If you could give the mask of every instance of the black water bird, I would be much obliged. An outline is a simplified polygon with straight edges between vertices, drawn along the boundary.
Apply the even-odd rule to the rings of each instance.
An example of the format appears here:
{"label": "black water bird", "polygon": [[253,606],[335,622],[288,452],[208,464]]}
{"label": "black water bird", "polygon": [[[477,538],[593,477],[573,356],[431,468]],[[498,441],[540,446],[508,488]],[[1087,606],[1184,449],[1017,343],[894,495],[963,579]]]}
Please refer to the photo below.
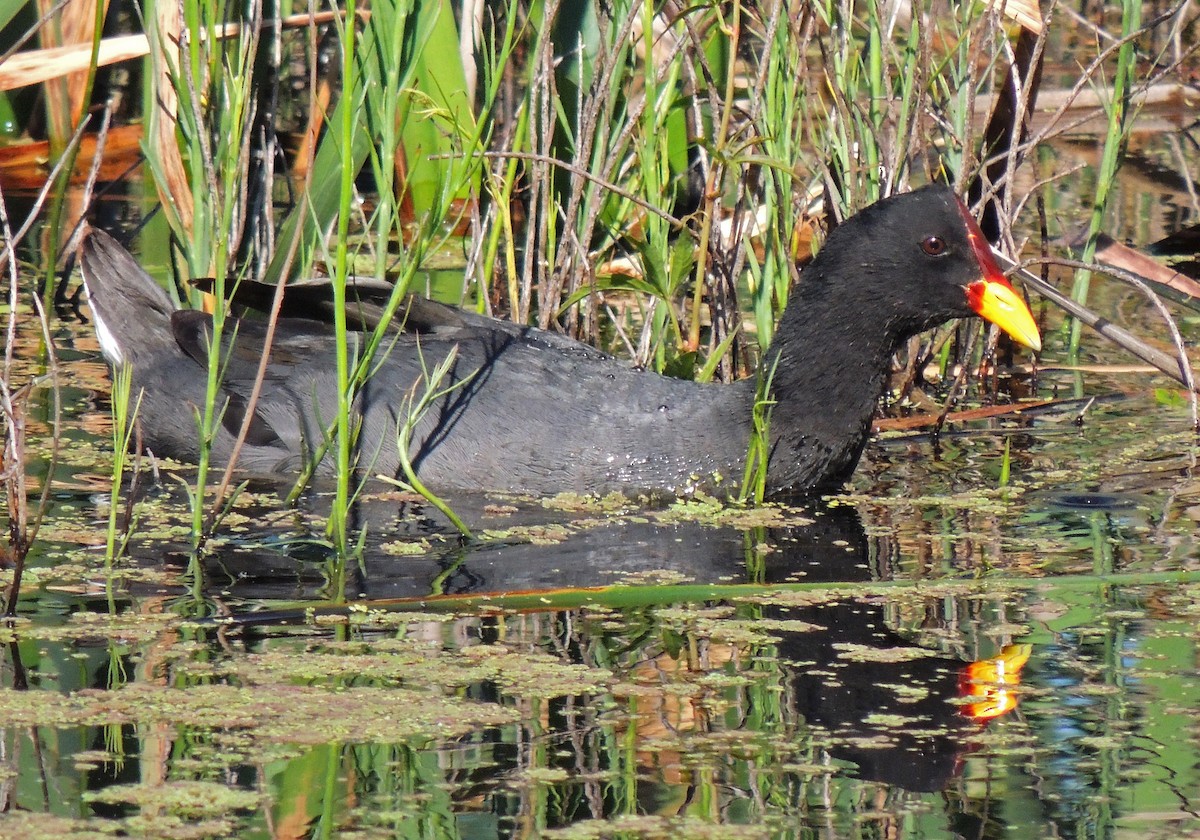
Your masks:
{"label": "black water bird", "polygon": [[[731,384],[698,384],[641,371],[564,336],[436,306],[422,329],[401,335],[378,351],[373,375],[357,397],[357,465],[362,474],[400,474],[396,432],[427,372],[456,348],[450,377],[460,384],[428,406],[410,437],[410,460],[427,486],[524,492],[734,489],[741,478],[751,432],[755,377]],[[793,290],[763,364],[772,369],[768,493],[823,490],[842,484],[859,461],[893,353],[910,337],[952,318],[981,315],[1027,346],[1041,347],[1031,313],[997,267],[978,227],[954,192],[943,186],[932,186],[879,201],[837,226]],[[204,397],[211,318],[203,312],[176,309],[167,295],[112,237],[94,230],[82,246],[82,271],[101,345],[110,365],[130,365],[144,445],[156,455],[194,461],[200,452],[195,414]],[[265,323],[246,319],[230,320],[223,332],[222,418],[211,447],[216,462],[227,461],[247,411],[254,411],[238,466],[246,472],[293,472],[322,445],[336,412],[334,333],[329,325],[289,316],[279,321],[260,397],[251,409],[250,396],[265,336]],[[354,351],[362,344],[360,333],[350,333]],[[317,470],[332,470],[331,456]]]}

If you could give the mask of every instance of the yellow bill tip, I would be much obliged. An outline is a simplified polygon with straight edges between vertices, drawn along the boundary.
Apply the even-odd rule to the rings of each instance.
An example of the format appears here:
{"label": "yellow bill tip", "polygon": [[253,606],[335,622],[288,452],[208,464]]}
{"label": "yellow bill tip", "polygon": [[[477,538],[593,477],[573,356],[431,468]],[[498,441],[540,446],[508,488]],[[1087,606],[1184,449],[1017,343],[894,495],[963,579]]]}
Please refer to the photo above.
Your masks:
{"label": "yellow bill tip", "polygon": [[1022,298],[1008,282],[1002,278],[981,280],[968,286],[968,300],[971,307],[979,316],[996,325],[1017,342],[1037,352],[1041,349],[1040,334],[1032,314]]}

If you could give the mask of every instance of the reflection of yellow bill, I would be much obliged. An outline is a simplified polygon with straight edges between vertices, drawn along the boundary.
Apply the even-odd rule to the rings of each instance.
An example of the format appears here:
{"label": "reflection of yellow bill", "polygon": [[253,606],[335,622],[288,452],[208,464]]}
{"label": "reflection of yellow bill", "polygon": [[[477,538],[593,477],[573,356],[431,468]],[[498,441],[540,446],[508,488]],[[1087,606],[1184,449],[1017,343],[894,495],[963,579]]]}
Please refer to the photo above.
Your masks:
{"label": "reflection of yellow bill", "polygon": [[1031,655],[1032,646],[1027,644],[1007,645],[997,657],[972,663],[965,668],[962,681],[964,699],[969,700],[961,709],[963,714],[979,721],[989,720],[1007,713],[1016,708],[1021,671]]}

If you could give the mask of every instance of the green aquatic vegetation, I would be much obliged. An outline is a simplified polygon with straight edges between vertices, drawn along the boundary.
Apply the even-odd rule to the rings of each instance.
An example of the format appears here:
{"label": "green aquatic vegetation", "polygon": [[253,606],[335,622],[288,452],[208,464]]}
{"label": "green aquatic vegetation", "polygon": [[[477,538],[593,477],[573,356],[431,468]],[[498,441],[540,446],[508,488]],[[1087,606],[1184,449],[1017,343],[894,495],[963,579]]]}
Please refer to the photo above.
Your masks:
{"label": "green aquatic vegetation", "polygon": [[252,791],[235,789],[223,784],[195,780],[137,784],[115,785],[84,795],[85,802],[114,805],[129,804],[145,810],[162,811],[166,814],[191,819],[224,817],[235,811],[249,810],[259,807],[263,801],[263,794]]}
{"label": "green aquatic vegetation", "polygon": [[659,626],[673,633],[682,634],[736,646],[757,646],[769,644],[775,640],[764,624],[755,618],[740,618],[735,615],[733,606],[701,607],[668,607],[655,609],[654,616]]}
{"label": "green aquatic vegetation", "polygon": [[313,624],[318,627],[323,626],[346,626],[356,631],[406,631],[411,627],[418,627],[432,623],[444,624],[454,621],[458,618],[452,614],[444,613],[398,612],[371,608],[366,605],[352,605],[345,615],[319,615],[313,617]]}
{"label": "green aquatic vegetation", "polygon": [[410,457],[412,437],[420,421],[441,398],[469,385],[474,373],[455,380],[448,375],[455,368],[458,347],[453,347],[442,360],[431,369],[427,367],[424,355],[420,356],[422,375],[406,394],[401,409],[397,432],[397,450],[404,476],[403,480],[382,476],[383,480],[407,491],[416,493],[438,509],[465,538],[470,539],[473,535],[468,527],[449,505],[419,479]]}
{"label": "green aquatic vegetation", "polygon": [[571,537],[575,530],[576,523],[567,524],[553,523],[547,523],[513,527],[504,529],[484,529],[478,536],[486,542],[519,542],[537,545],[552,545],[565,542]]}
{"label": "green aquatic vegetation", "polygon": [[427,676],[432,665],[426,664],[426,656],[435,661],[439,660],[437,647],[429,643],[408,643],[397,649],[382,640],[371,645],[361,642],[343,643],[323,642],[302,647],[286,648],[248,655],[225,663],[223,674],[253,684],[284,684],[338,686],[348,680],[360,679],[363,684],[395,684],[411,674],[410,685],[430,684]]}
{"label": "green aquatic vegetation", "polygon": [[524,771],[519,779],[515,780],[537,785],[558,783],[566,781],[572,776],[569,772],[560,768],[536,767]]}
{"label": "green aquatic vegetation", "polygon": [[567,828],[547,829],[540,834],[546,840],[625,840],[632,837],[641,840],[676,840],[681,837],[686,837],[690,840],[767,840],[774,834],[767,825],[739,825],[714,823],[705,818],[692,816],[623,815],[607,820],[582,820]]}
{"label": "green aquatic vegetation", "polygon": [[[329,743],[400,743],[412,738],[455,737],[482,727],[511,723],[520,717],[517,712],[500,706],[404,688],[350,687],[327,688],[279,683],[241,686],[202,684],[182,688],[134,683],[118,689],[81,691],[70,695],[39,691],[37,704],[31,704],[29,693],[0,689],[0,726],[65,728],[133,723],[140,727],[169,727],[201,733],[241,733],[239,740],[251,754],[293,754],[297,746]],[[230,752],[228,762],[233,765],[245,759]]]}
{"label": "green aquatic vegetation", "polygon": [[676,570],[664,570],[648,569],[630,572],[611,571],[620,586],[633,587],[664,586],[674,586],[693,582],[696,578]]}
{"label": "green aquatic vegetation", "polygon": [[714,671],[700,673],[694,681],[695,685],[707,691],[718,692],[733,688],[744,688],[767,676],[766,672],[753,672],[749,674],[730,674]]}
{"label": "green aquatic vegetation", "polygon": [[1029,633],[1031,628],[1027,624],[1009,623],[1002,623],[990,624],[984,631],[984,635],[990,638],[996,639],[1009,638],[1019,638],[1023,637]]}
{"label": "green aquatic vegetation", "polygon": [[421,556],[427,554],[431,549],[432,545],[429,539],[422,538],[414,540],[397,540],[381,544],[379,548],[383,553],[393,556],[402,557]]}
{"label": "green aquatic vegetation", "polygon": [[944,495],[935,495],[910,497],[891,497],[848,494],[840,498],[844,503],[894,508],[924,508],[948,510],[960,510],[983,514],[1001,514],[1011,509],[1013,494],[1018,492],[1018,488],[1010,486],[1005,488],[972,489],[968,491]]}
{"label": "green aquatic vegetation", "polygon": [[71,755],[74,766],[79,769],[88,770],[93,769],[98,766],[117,762],[121,758],[109,750],[82,750]]}
{"label": "green aquatic vegetation", "polygon": [[771,389],[779,360],[777,354],[768,369],[760,369],[757,375],[755,396],[752,408],[752,430],[749,438],[745,468],[737,497],[738,502],[761,503],[765,501],[768,466],[771,450],[770,427],[771,414],[776,402]]}
{"label": "green aquatic vegetation", "polygon": [[767,588],[759,592],[746,592],[735,597],[732,602],[768,606],[791,607],[807,607],[833,604],[845,600],[846,593],[836,588],[824,589],[783,589]]}
{"label": "green aquatic vegetation", "polygon": [[[104,581],[119,582],[124,585],[139,584],[161,587],[179,585],[180,572],[156,568],[141,568],[129,566],[118,567],[109,572],[96,562],[73,562],[82,553],[90,561],[103,560],[96,555],[75,551],[64,554],[71,559],[49,565],[30,568],[25,571],[25,586],[60,592],[82,593],[103,591]],[[11,570],[0,570],[0,583],[7,582],[11,576]]]}
{"label": "green aquatic vegetation", "polygon": [[[121,487],[127,463],[129,447],[135,433],[135,425],[140,405],[141,393],[131,403],[132,367],[124,366],[114,374],[112,394],[112,414],[113,466],[110,486],[109,511],[106,539],[105,561],[107,570],[111,571],[113,563],[125,553],[131,533],[137,524],[132,503],[125,507],[125,516],[122,522]],[[109,594],[110,612],[115,606],[111,589]]]}
{"label": "green aquatic vegetation", "polygon": [[699,630],[711,628],[722,620],[733,616],[734,610],[731,606],[722,605],[703,607],[694,607],[686,605],[664,606],[654,611],[654,616],[657,622],[665,626],[677,628],[687,627]]}
{"label": "green aquatic vegetation", "polygon": [[914,717],[897,714],[890,714],[872,713],[863,718],[863,723],[880,729],[892,731],[903,731],[907,735],[933,735],[946,734],[947,730],[942,729],[932,730],[921,730],[914,728],[914,724],[920,721],[920,717]]}
{"label": "green aquatic vegetation", "polygon": [[85,612],[76,612],[68,616],[65,623],[57,625],[30,622],[19,625],[16,632],[19,638],[47,642],[86,642],[98,640],[108,640],[125,644],[139,644],[159,639],[164,633],[177,629],[181,623],[180,617],[167,613],[121,613],[117,614]]}
{"label": "green aquatic vegetation", "polygon": [[491,673],[490,678],[500,685],[507,694],[522,698],[549,698],[589,693],[605,690],[612,677],[610,671],[585,665],[568,664],[550,656],[491,650],[489,645],[465,648],[463,652],[477,668],[482,667]]}
{"label": "green aquatic vegetation", "polygon": [[892,693],[898,702],[905,703],[916,703],[930,696],[930,690],[926,687],[918,684],[880,683],[875,684],[879,689],[883,689]]}
{"label": "green aquatic vegetation", "polygon": [[254,684],[336,685],[345,682],[364,684],[388,684],[427,688],[443,692],[485,681],[498,683],[510,694],[521,697],[554,697],[603,690],[612,676],[608,671],[564,662],[547,654],[535,652],[516,652],[499,645],[477,645],[451,651],[442,650],[439,646],[420,640],[393,639],[375,641],[369,645],[359,642],[337,643],[332,642],[310,647],[303,651],[276,651],[250,655],[229,664],[227,674]]}
{"label": "green aquatic vegetation", "polygon": [[689,522],[742,529],[758,527],[781,527],[811,525],[813,521],[807,510],[768,503],[750,507],[698,494],[689,498],[676,500],[664,510],[655,511],[650,514],[656,521],[664,523]]}
{"label": "green aquatic vegetation", "polygon": [[90,819],[73,818],[39,812],[14,810],[3,817],[3,829],[9,836],[26,840],[63,840],[68,837],[72,840],[107,840],[114,837],[126,836],[123,826],[115,821],[101,821]]}
{"label": "green aquatic vegetation", "polygon": [[627,496],[621,493],[613,492],[603,495],[586,494],[573,492],[563,492],[547,498],[540,499],[539,504],[548,509],[574,513],[617,514],[626,514],[638,510],[638,506]]}
{"label": "green aquatic vegetation", "polygon": [[792,633],[811,633],[824,631],[828,629],[818,624],[794,619],[773,619],[759,618],[753,620],[755,626],[764,630]]}
{"label": "green aquatic vegetation", "polygon": [[127,834],[136,837],[151,837],[166,840],[203,840],[207,838],[223,838],[236,829],[237,823],[233,818],[211,818],[200,820],[191,820],[175,815],[151,813],[140,813],[120,820]]}
{"label": "green aquatic vegetation", "polygon": [[464,735],[478,728],[512,723],[519,719],[519,713],[493,704],[480,703],[399,688],[340,688],[334,692],[303,687],[270,686],[271,690],[292,705],[291,709],[256,727],[259,737],[276,743],[317,745],[331,742],[348,743],[399,743],[414,738],[450,738]]}

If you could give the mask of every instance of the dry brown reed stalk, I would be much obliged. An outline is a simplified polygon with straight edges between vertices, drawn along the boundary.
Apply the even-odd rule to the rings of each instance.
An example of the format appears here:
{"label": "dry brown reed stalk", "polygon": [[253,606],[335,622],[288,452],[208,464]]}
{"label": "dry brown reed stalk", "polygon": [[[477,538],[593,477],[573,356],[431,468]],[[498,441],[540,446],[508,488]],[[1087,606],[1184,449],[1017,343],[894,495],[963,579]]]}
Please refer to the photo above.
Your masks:
{"label": "dry brown reed stalk", "polygon": [[180,3],[168,1],[155,4],[149,32],[149,51],[156,80],[150,85],[155,94],[150,114],[146,115],[147,129],[146,141],[158,162],[156,176],[153,180],[160,202],[173,230],[189,236],[194,228],[194,201],[188,175],[176,137],[179,120],[179,97],[172,77],[181,71],[179,44],[182,30],[182,11]]}
{"label": "dry brown reed stalk", "polygon": [[[31,296],[43,343],[47,374],[16,387],[13,382],[18,323],[20,319],[20,278],[15,248],[28,233],[49,199],[63,167],[81,141],[87,121],[82,121],[67,144],[66,151],[59,159],[20,227],[14,231],[11,226],[4,198],[0,192],[0,231],[5,245],[0,253],[0,270],[7,269],[9,285],[7,300],[8,309],[3,370],[0,374],[0,412],[3,416],[4,434],[3,452],[0,456],[0,476],[3,480],[9,517],[8,528],[8,560],[13,566],[13,576],[5,597],[5,614],[10,617],[15,615],[27,554],[36,537],[47,508],[59,446],[61,407],[57,359],[46,313],[39,295]],[[36,511],[30,518],[26,466],[25,406],[32,390],[42,385],[45,380],[49,381],[53,407],[52,434],[50,442],[51,455]]]}
{"label": "dry brown reed stalk", "polygon": [[[62,142],[69,136],[82,117],[85,109],[91,71],[89,67],[46,81],[44,85],[49,134],[53,141]],[[98,8],[98,0],[68,0],[58,11],[56,25],[41,27],[39,37],[43,47],[55,47],[74,44],[87,45],[90,51],[95,35],[98,10],[101,21],[108,7],[107,0]],[[49,0],[38,0],[38,6],[46,19],[51,17]]]}
{"label": "dry brown reed stalk", "polygon": [[[1096,89],[1108,90],[1104,75],[1106,64],[1112,60],[1122,45],[1158,32],[1165,22],[1173,22],[1173,28],[1178,26],[1182,14],[1189,6],[1188,0],[1181,0],[1146,22],[1135,32],[1124,38],[1106,33],[1107,45],[1080,71],[1074,84],[1069,89],[1040,92],[1041,102],[1050,104],[1051,110],[1034,115],[1034,126],[1025,138],[1005,153],[1021,160],[1039,146],[1071,134],[1103,112],[1105,102],[1096,94]],[[1047,185],[1066,176],[1073,170],[1065,170],[1047,178],[1038,180],[1033,189],[1016,190],[1000,205],[1002,216],[1000,225],[1003,245],[1010,253],[1020,253],[1020,245],[1012,237],[1016,219],[1023,213],[1030,198],[1039,195]],[[1186,61],[1200,51],[1200,43],[1196,43],[1183,50],[1170,61],[1156,66],[1153,71],[1139,79],[1130,99],[1135,108],[1145,100],[1148,93],[1186,67]],[[1039,38],[1038,50],[1044,50],[1048,34],[1057,32],[1053,14],[1070,12],[1065,5],[1055,2],[1049,12],[1050,23]],[[986,191],[985,198],[995,193]],[[984,165],[995,162],[989,158]]]}
{"label": "dry brown reed stalk", "polygon": [[[572,164],[610,181],[618,180],[631,130],[645,105],[644,99],[631,104],[624,126],[614,125],[617,104],[613,83],[624,76],[617,66],[620,56],[620,46],[630,41],[638,15],[630,15],[619,25],[601,11],[601,30],[602,48],[594,59],[592,86],[582,94],[575,130],[576,139]],[[546,329],[564,299],[579,289],[586,274],[580,268],[591,264],[590,244],[596,232],[603,196],[592,181],[572,171],[562,212],[565,222],[560,228],[562,235],[552,268],[540,286],[541,310],[538,324]],[[577,334],[579,330],[568,328],[568,332]],[[558,208],[545,207],[544,213]]]}
{"label": "dry brown reed stalk", "polygon": [[[88,70],[94,64],[96,68],[147,56],[151,49],[146,35],[138,34],[109,37],[101,40],[98,55],[93,63],[90,43],[21,51],[21,47],[35,36],[53,14],[72,0],[60,0],[6,52],[0,55],[0,92],[39,83]],[[340,15],[336,12],[311,12],[285,17],[279,24],[285,29],[313,26],[330,22]],[[234,37],[242,31],[239,24],[227,24],[217,29],[216,36],[222,38]]]}
{"label": "dry brown reed stalk", "polygon": [[[705,153],[712,142],[701,130],[700,102],[715,108],[729,98],[716,87],[727,83],[705,66],[704,37],[715,25],[710,7],[667,10],[655,21],[656,42],[646,50],[641,13],[614,19],[606,6],[596,9],[598,34],[586,59],[586,80],[578,90],[562,88],[564,80],[577,84],[579,79],[563,70],[553,42],[542,37],[529,55],[527,104],[530,126],[527,140],[503,129],[497,131],[492,151],[498,157],[521,155],[527,158],[527,222],[521,264],[508,273],[508,292],[513,320],[563,327],[569,333],[594,340],[600,336],[599,308],[604,302],[585,293],[595,286],[595,267],[628,233],[638,237],[639,213],[647,211],[662,219],[673,215],[663,196],[647,196],[640,190],[639,155],[658,140],[644,136],[646,120],[658,103],[648,102],[641,81],[662,87],[678,74],[689,132]],[[648,319],[640,320],[641,336],[626,335],[619,319],[610,324],[639,361],[645,363],[649,337]],[[672,320],[677,322],[685,299],[666,295],[635,304],[672,307]],[[614,196],[623,196],[632,211],[619,220],[601,217],[612,205]],[[562,7],[551,3],[544,26],[551,28]],[[676,235],[692,236],[683,223],[670,222]],[[720,206],[720,197],[708,199],[707,211]],[[695,328],[687,330],[691,346],[697,344]],[[560,124],[565,108],[569,112],[570,126]],[[583,57],[572,55],[566,60],[583,64]],[[606,185],[627,185],[622,191],[608,189]]]}

